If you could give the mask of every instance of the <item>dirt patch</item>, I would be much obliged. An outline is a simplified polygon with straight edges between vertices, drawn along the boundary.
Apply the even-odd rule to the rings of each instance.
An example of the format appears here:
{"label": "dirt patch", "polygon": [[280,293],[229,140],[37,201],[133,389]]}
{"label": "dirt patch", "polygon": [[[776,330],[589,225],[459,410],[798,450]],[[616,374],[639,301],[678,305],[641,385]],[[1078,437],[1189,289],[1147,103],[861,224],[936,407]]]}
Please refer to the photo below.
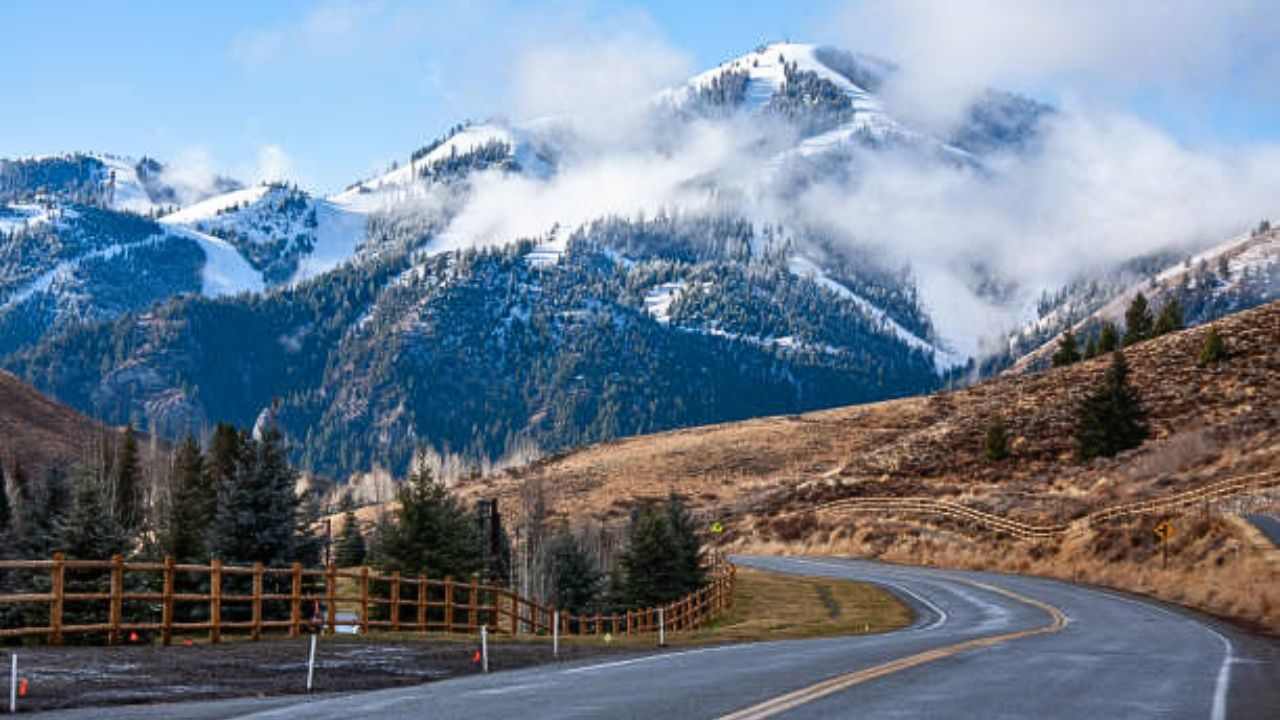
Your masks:
{"label": "dirt patch", "polygon": [[[308,638],[204,645],[163,647],[156,646],[33,648],[10,648],[19,655],[20,675],[29,681],[30,693],[19,705],[25,711],[98,706],[293,694],[305,692]],[[316,692],[347,692],[414,685],[481,672],[473,657],[479,642],[468,638],[392,639],[366,640],[355,636],[322,637],[318,647],[315,681]],[[553,661],[548,642],[502,641],[490,645],[490,668],[494,671],[514,669]],[[645,650],[583,643],[561,646],[561,662],[601,655],[640,655]],[[1,656],[7,670],[8,651]]]}

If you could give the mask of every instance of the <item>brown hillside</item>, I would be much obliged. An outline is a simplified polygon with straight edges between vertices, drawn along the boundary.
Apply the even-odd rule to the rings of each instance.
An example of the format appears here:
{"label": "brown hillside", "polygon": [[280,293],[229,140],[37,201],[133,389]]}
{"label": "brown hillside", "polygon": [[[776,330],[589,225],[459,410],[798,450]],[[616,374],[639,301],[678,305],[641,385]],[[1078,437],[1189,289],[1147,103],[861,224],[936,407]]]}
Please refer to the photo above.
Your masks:
{"label": "brown hillside", "polygon": [[71,461],[80,457],[95,435],[106,428],[101,424],[43,395],[8,372],[0,371],[0,460],[7,466],[16,460],[30,469],[42,468],[56,462]]}
{"label": "brown hillside", "polygon": [[[1107,357],[1038,374],[998,378],[960,391],[792,416],[784,416],[682,430],[596,445],[470,485],[466,493],[515,497],[524,479],[538,476],[555,495],[557,511],[574,516],[591,515],[603,520],[621,517],[636,499],[682,492],[702,508],[719,514],[756,510],[793,500],[816,501],[852,496],[949,496],[1032,521],[1079,515],[1087,505],[1157,495],[1216,479],[1280,466],[1280,302],[1214,322],[1233,356],[1217,367],[1201,368],[1196,364],[1208,325],[1127,348],[1132,378],[1149,413],[1153,438],[1138,450],[1082,467],[1073,458],[1074,408],[1108,367]],[[1013,457],[1000,463],[987,463],[982,455],[985,427],[997,415],[1007,422]]]}
{"label": "brown hillside", "polygon": [[[1148,411],[1152,436],[1141,448],[1082,466],[1073,457],[1074,410],[1111,362],[1103,358],[1037,374],[1000,377],[963,390],[870,405],[683,430],[597,445],[464,486],[465,495],[503,497],[508,512],[518,509],[519,488],[530,479],[541,479],[555,515],[620,522],[637,501],[681,492],[706,516],[722,519],[727,529],[720,541],[729,548],[854,553],[904,561],[981,566],[1084,577],[1139,590],[1280,627],[1280,566],[1254,563],[1238,523],[1212,520],[1211,507],[1184,521],[1177,541],[1183,549],[1165,581],[1147,572],[1154,549],[1148,520],[1128,521],[1086,537],[1033,546],[945,519],[803,512],[821,502],[848,497],[933,497],[1033,523],[1066,522],[1105,506],[1193,489],[1221,479],[1280,472],[1280,302],[1215,321],[1232,357],[1218,366],[1201,368],[1197,361],[1209,325],[1143,343],[1126,350],[1133,381]],[[984,428],[997,415],[1008,424],[1012,458],[993,464],[983,457]],[[1252,499],[1280,512],[1280,492]],[[1189,583],[1184,573],[1206,568],[1203,584]],[[1233,583],[1251,588],[1237,593],[1216,586]],[[1237,584],[1228,571],[1250,578]]]}

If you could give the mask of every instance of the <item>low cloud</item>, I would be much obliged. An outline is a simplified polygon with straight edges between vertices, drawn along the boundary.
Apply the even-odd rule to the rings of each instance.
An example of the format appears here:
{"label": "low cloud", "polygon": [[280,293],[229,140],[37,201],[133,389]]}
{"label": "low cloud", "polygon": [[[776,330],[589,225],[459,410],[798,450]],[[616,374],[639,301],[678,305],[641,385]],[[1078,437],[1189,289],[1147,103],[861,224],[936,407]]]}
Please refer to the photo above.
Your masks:
{"label": "low cloud", "polygon": [[887,100],[900,112],[936,129],[956,120],[977,92],[989,86],[1036,91],[1051,89],[1066,96],[1104,97],[1140,94],[1165,96],[1175,102],[1198,103],[1220,90],[1225,77],[1256,92],[1259,100],[1280,98],[1280,90],[1274,83],[1274,70],[1280,66],[1280,47],[1274,41],[1275,28],[1280,27],[1280,5],[1268,0],[1171,1],[1154,4],[1146,0],[1110,0],[1106,2],[1079,2],[1075,0],[969,0],[965,2],[938,2],[931,0],[867,0],[849,4],[831,24],[828,39],[841,45],[881,54],[900,62],[902,70],[886,89]]}
{"label": "low cloud", "polygon": [[[1195,150],[1180,144],[1161,130],[1128,114],[1076,111],[1068,108],[1045,127],[1043,147],[1037,152],[991,158],[989,172],[908,160],[891,153],[863,153],[856,159],[862,181],[851,185],[818,185],[802,196],[796,214],[843,229],[844,235],[912,267],[920,281],[923,297],[945,335],[972,353],[978,337],[1007,329],[1025,315],[1025,307],[1044,289],[1058,287],[1078,274],[1166,248],[1191,250],[1222,241],[1280,209],[1280,145],[1260,145],[1242,149]],[[975,264],[1020,283],[1022,304],[997,305],[975,294],[971,275]]]}
{"label": "low cloud", "polygon": [[261,147],[258,152],[256,168],[253,175],[255,182],[284,182],[296,179],[294,164],[292,160],[281,146],[273,144],[269,144]]}

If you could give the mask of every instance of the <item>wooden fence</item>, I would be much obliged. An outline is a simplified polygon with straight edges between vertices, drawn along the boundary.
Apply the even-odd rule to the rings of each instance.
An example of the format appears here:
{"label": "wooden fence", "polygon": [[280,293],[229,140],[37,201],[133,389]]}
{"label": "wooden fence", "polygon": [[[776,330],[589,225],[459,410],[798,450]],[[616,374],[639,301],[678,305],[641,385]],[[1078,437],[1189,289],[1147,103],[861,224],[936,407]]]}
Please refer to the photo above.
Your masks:
{"label": "wooden fence", "polygon": [[1170,513],[1194,507],[1232,496],[1280,487],[1280,472],[1267,471],[1217,481],[1194,489],[1156,498],[1112,506],[1093,511],[1072,522],[1046,525],[1035,525],[942,499],[927,497],[858,497],[835,500],[808,508],[782,512],[782,516],[821,511],[849,513],[866,512],[882,513],[893,512],[906,514],[942,516],[969,522],[992,531],[1027,540],[1044,540],[1058,538],[1120,519],[1146,515]]}
{"label": "wooden fence", "polygon": [[[48,588],[48,592],[0,595],[0,607],[15,606],[36,610],[44,625],[0,628],[0,638],[44,637],[55,646],[71,635],[102,635],[110,645],[121,643],[133,633],[158,633],[162,644],[169,645],[176,634],[207,633],[209,642],[219,643],[225,632],[239,631],[258,641],[268,631],[286,632],[292,637],[319,630],[335,633],[338,627],[354,626],[360,631],[478,633],[480,627],[514,636],[550,634],[558,616],[561,635],[632,635],[658,632],[660,619],[668,633],[700,628],[732,606],[736,567],[717,558],[707,585],[667,605],[609,614],[573,615],[523,597],[505,588],[452,578],[430,579],[423,575],[380,574],[367,569],[305,568],[298,563],[286,568],[224,565],[216,559],[209,565],[176,564],[171,557],[161,562],[127,562],[119,555],[110,560],[70,560],[57,552],[50,561],[0,561],[0,573],[22,573],[30,584]],[[342,623],[337,617],[339,605],[354,609],[356,620]],[[92,613],[94,622],[75,622]],[[182,591],[193,586],[203,588],[204,592]],[[96,591],[80,592],[86,584]]]}

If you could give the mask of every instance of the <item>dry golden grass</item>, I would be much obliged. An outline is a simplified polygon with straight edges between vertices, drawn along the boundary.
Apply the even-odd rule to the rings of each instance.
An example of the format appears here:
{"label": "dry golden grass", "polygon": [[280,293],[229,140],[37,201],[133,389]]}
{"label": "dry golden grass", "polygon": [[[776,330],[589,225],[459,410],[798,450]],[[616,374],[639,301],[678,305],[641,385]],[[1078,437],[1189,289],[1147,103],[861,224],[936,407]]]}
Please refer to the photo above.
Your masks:
{"label": "dry golden grass", "polygon": [[[865,583],[828,578],[790,575],[738,567],[734,605],[724,617],[706,626],[690,632],[667,633],[668,644],[678,646],[821,637],[885,632],[906,627],[912,620],[912,611],[893,595],[879,587]],[[629,637],[616,636],[607,641],[602,636],[564,637],[561,642],[577,644],[610,644],[627,647],[643,647],[653,645],[653,635]]]}
{"label": "dry golden grass", "polygon": [[803,540],[739,541],[732,551],[744,553],[846,556],[872,558],[898,563],[1028,574],[1093,584],[1147,595],[1240,621],[1273,634],[1280,634],[1280,552],[1236,518],[1183,516],[1172,520],[1179,531],[1170,545],[1168,568],[1164,567],[1162,554],[1151,530],[1157,518],[1075,536],[1060,544],[983,540],[942,528],[921,528],[918,523],[885,517],[859,523],[859,528],[833,530],[819,523]]}

